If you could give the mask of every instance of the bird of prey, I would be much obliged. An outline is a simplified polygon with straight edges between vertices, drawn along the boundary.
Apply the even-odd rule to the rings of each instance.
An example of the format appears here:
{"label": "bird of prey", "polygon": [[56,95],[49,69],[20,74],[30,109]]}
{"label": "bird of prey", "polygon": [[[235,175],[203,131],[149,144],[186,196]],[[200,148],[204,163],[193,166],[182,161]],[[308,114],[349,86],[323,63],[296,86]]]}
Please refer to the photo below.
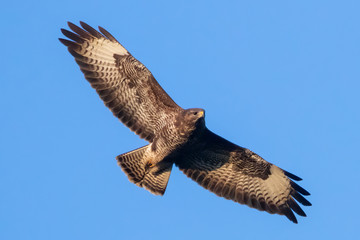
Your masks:
{"label": "bird of prey", "polygon": [[183,109],[174,102],[158,83],[150,71],[140,62],[136,59],[106,30],[100,26],[98,31],[81,21],[81,27],[69,22],[68,26],[72,31],[61,29],[62,33],[69,39],[59,39],[68,49],[86,78],[99,95],[105,104],[120,121],[150,144],[116,157],[118,163],[131,182],[157,195],[164,195],[172,168],[174,164],[187,176],[199,184],[217,195],[268,213],[284,215],[293,222],[298,223],[294,213],[302,216],[307,216],[297,203],[307,206],[312,204],[302,195],[310,195],[307,191],[294,182],[302,179],[266,161],[258,155],[223,138],[210,131],[205,124],[205,111],[200,108]]}

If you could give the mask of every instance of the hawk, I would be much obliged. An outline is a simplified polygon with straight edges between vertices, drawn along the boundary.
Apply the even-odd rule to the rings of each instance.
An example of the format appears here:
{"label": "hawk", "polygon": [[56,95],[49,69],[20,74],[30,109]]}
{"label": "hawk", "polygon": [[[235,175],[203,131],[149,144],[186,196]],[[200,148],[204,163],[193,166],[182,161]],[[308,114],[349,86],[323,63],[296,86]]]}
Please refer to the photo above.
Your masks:
{"label": "hawk", "polygon": [[120,121],[142,138],[150,143],[138,149],[116,156],[118,163],[131,182],[157,195],[163,195],[167,186],[171,171],[174,164],[187,176],[199,184],[217,195],[268,213],[284,215],[293,222],[298,223],[294,213],[303,216],[307,216],[297,203],[307,206],[312,204],[303,197],[311,194],[294,182],[302,179],[266,161],[258,155],[223,138],[210,131],[205,124],[205,111],[200,108],[183,109],[174,102],[158,83],[152,74],[142,63],[137,60],[106,30],[100,26],[98,31],[81,21],[81,27],[69,22],[68,26],[72,31],[61,29],[62,33],[69,39],[59,39],[67,48],[79,66],[85,77],[96,91],[105,104]]}

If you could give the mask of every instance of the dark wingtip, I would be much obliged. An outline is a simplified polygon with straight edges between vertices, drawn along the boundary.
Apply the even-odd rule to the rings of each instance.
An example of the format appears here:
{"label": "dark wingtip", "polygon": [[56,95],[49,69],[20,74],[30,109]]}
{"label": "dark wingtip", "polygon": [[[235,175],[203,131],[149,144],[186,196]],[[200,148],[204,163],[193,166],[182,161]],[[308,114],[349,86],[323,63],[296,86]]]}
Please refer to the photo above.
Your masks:
{"label": "dark wingtip", "polygon": [[291,221],[296,224],[298,223],[298,222],[294,214],[290,208],[290,207],[286,205],[283,205],[279,207],[280,212],[284,215]]}
{"label": "dark wingtip", "polygon": [[284,170],[283,169],[284,174],[288,177],[296,181],[300,181],[303,179],[291,173]]}
{"label": "dark wingtip", "polygon": [[67,21],[67,24],[70,28],[75,26],[76,28],[77,26],[75,24],[69,21]]}
{"label": "dark wingtip", "polygon": [[100,32],[110,40],[114,42],[119,42],[114,38],[116,37],[114,37],[106,30],[100,26],[98,27]]}
{"label": "dark wingtip", "polygon": [[306,214],[305,213],[301,208],[295,201],[293,198],[289,198],[289,200],[287,202],[290,208],[296,213],[301,216],[306,217]]}
{"label": "dark wingtip", "polygon": [[308,196],[311,194],[306,190],[294,182],[292,181],[290,181],[290,184],[292,188],[303,195]]}
{"label": "dark wingtip", "polygon": [[85,40],[83,39],[78,35],[65,29],[61,28],[61,31],[64,35],[65,36],[74,41],[81,44],[84,43]]}
{"label": "dark wingtip", "polygon": [[84,22],[80,21],[80,24],[83,28],[84,29],[88,32],[95,37],[99,38],[103,38],[104,36],[95,29],[89,25]]}
{"label": "dark wingtip", "polygon": [[70,54],[74,57],[79,60],[80,59],[84,59],[84,56],[81,55],[75,51],[71,48],[68,49],[68,50]]}
{"label": "dark wingtip", "polygon": [[292,191],[291,195],[300,203],[305,206],[312,206],[312,204],[300,194],[298,192],[294,191]]}
{"label": "dark wingtip", "polygon": [[75,43],[66,39],[60,38],[58,38],[61,43],[68,47],[74,44]]}
{"label": "dark wingtip", "polygon": [[94,37],[91,34],[83,29],[76,25],[71,22],[67,22],[69,27],[73,32],[77,34],[81,37],[87,39],[91,39]]}

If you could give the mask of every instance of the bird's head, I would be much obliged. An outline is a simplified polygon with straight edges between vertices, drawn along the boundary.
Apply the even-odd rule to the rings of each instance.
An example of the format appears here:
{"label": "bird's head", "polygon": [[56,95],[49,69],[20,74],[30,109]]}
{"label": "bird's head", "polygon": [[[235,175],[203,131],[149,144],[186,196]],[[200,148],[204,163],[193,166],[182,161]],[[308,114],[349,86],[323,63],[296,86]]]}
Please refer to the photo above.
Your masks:
{"label": "bird's head", "polygon": [[192,119],[197,120],[201,118],[204,118],[205,114],[205,110],[200,108],[190,108],[185,110],[185,114],[187,115],[189,119]]}
{"label": "bird's head", "polygon": [[179,114],[175,122],[175,125],[179,133],[179,135],[185,138],[192,138],[202,132],[205,128],[205,112],[203,109],[197,108],[192,108],[183,111]]}
{"label": "bird's head", "polygon": [[189,125],[191,125],[195,127],[195,129],[200,129],[204,127],[205,127],[205,110],[200,108],[192,108],[185,110],[185,118]]}

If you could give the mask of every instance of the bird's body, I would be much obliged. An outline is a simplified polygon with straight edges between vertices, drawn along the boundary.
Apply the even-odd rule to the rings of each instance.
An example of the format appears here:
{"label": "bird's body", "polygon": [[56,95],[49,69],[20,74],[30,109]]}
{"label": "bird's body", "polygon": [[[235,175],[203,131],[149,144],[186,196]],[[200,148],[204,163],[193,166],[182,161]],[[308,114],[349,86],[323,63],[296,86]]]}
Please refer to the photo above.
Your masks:
{"label": "bird's body", "polygon": [[208,130],[205,123],[205,111],[199,108],[185,109],[178,106],[161,87],[147,68],[133,57],[112,35],[99,26],[100,33],[81,21],[81,28],[69,22],[69,26],[73,32],[62,29],[63,34],[72,40],[60,39],[74,57],[88,81],[97,92],[108,108],[128,127],[142,138],[148,141],[148,145],[124,154],[117,156],[118,163],[126,174],[131,182],[146,189],[154,194],[163,195],[165,191],[173,165],[177,166],[189,177],[205,188],[220,196],[249,206],[260,210],[287,216],[292,222],[297,222],[293,211],[302,216],[306,216],[294,199],[306,206],[312,205],[302,195],[310,194],[291,180],[302,180],[298,177],[289,173],[266,161],[256,154],[247,149],[236,145],[224,139]]}

